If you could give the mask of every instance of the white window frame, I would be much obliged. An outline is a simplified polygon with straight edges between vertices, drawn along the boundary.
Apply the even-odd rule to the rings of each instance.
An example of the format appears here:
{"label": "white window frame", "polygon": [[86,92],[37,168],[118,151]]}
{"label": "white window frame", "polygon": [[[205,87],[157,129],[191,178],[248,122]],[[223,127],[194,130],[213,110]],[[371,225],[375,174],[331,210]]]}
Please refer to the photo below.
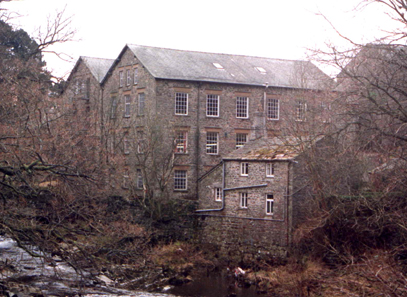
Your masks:
{"label": "white window frame", "polygon": [[215,186],[214,191],[215,201],[220,202],[222,201],[222,188],[216,187]]}
{"label": "white window frame", "polygon": [[248,119],[249,117],[249,97],[242,97],[240,96],[236,98],[236,118]]}
{"label": "white window frame", "polygon": [[265,209],[266,215],[273,215],[274,213],[274,195],[272,194],[266,194],[266,202]]}
{"label": "white window frame", "polygon": [[248,207],[248,193],[246,192],[240,192],[239,195],[240,204],[240,208],[247,209]]}
{"label": "white window frame", "polygon": [[186,131],[176,131],[175,144],[175,153],[180,154],[185,154],[187,153],[188,145],[188,132]]}
{"label": "white window frame", "polygon": [[270,120],[279,120],[280,106],[280,101],[279,99],[271,98],[267,98],[267,119]]}
{"label": "white window frame", "polygon": [[267,163],[266,164],[266,177],[274,177],[275,168],[274,163],[270,162],[269,162]]}
{"label": "white window frame", "polygon": [[137,181],[136,186],[137,189],[142,189],[144,188],[144,184],[143,180],[142,171],[141,169],[136,169],[136,177]]}
{"label": "white window frame", "polygon": [[140,116],[144,115],[145,105],[145,93],[139,93],[138,96],[138,115]]}
{"label": "white window frame", "polygon": [[123,182],[122,186],[124,189],[128,189],[129,187],[129,173],[127,169],[123,175]]}
{"label": "white window frame", "polygon": [[129,116],[130,118],[131,112],[131,99],[130,95],[124,95],[124,117],[128,118]]}
{"label": "white window frame", "polygon": [[189,94],[187,93],[180,92],[176,92],[175,97],[175,115],[188,115],[188,100]]}
{"label": "white window frame", "polygon": [[300,100],[296,102],[295,112],[295,120],[298,121],[304,121],[306,120],[306,116],[307,106],[306,102],[302,100]]}
{"label": "white window frame", "polygon": [[207,94],[206,111],[206,116],[209,117],[219,117],[219,104],[220,100],[219,95],[209,94]]}
{"label": "white window frame", "polygon": [[243,176],[248,176],[249,174],[249,163],[247,162],[241,162],[240,165],[240,175]]}
{"label": "white window frame", "polygon": [[[236,133],[236,149],[240,149],[239,148],[244,146],[247,142],[248,138],[248,134],[246,133]],[[244,135],[244,140],[243,138]]]}
{"label": "white window frame", "polygon": [[126,86],[130,86],[132,80],[131,79],[131,70],[129,69],[127,70],[126,71]]}
{"label": "white window frame", "polygon": [[121,89],[124,85],[124,73],[125,72],[121,71],[119,73],[119,86]]}
{"label": "white window frame", "polygon": [[138,68],[134,68],[134,77],[133,78],[134,84],[135,86],[138,82]]}
{"label": "white window frame", "polygon": [[219,153],[219,133],[217,132],[207,132],[206,149],[206,153],[212,155],[218,155]]}
{"label": "white window frame", "polygon": [[177,191],[185,191],[188,189],[187,186],[187,170],[174,170],[174,190]]}

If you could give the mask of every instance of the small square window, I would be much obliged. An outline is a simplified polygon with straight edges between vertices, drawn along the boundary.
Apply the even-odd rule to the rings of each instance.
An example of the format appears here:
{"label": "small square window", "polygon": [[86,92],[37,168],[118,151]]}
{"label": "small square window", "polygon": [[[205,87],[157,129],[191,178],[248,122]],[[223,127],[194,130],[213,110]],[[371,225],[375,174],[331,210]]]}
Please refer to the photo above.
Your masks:
{"label": "small square window", "polygon": [[264,75],[268,73],[267,72],[263,67],[255,67],[256,70],[260,72],[260,73]]}
{"label": "small square window", "polygon": [[247,162],[241,162],[240,165],[240,175],[243,176],[248,176],[249,170],[249,163]]}
{"label": "small square window", "polygon": [[223,66],[221,64],[214,62],[216,63],[212,63],[216,68],[220,70],[224,70]]}
{"label": "small square window", "polygon": [[248,208],[248,194],[247,192],[243,192],[241,193],[240,194],[240,207],[243,208]]}

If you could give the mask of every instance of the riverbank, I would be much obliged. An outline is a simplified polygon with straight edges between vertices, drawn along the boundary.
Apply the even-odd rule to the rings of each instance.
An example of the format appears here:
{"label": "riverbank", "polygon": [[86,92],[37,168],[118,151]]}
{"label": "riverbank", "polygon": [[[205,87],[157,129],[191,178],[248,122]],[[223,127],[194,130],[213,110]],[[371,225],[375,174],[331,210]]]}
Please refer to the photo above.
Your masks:
{"label": "riverbank", "polygon": [[145,254],[145,264],[142,268],[135,263],[110,265],[98,272],[90,266],[79,270],[57,256],[41,252],[38,248],[28,245],[23,249],[19,247],[16,241],[4,236],[0,236],[0,296],[16,296],[20,297],[31,296],[101,296],[199,296],[222,297],[231,296],[235,297],[278,296],[284,297],[297,296],[378,296],[384,292],[389,296],[405,296],[407,288],[404,284],[397,264],[391,254],[378,250],[354,263],[334,266],[318,261],[304,258],[300,262],[298,256],[279,261],[266,253],[243,257],[238,251],[231,257],[223,256],[219,250],[203,249],[196,245],[179,242],[155,247]]}

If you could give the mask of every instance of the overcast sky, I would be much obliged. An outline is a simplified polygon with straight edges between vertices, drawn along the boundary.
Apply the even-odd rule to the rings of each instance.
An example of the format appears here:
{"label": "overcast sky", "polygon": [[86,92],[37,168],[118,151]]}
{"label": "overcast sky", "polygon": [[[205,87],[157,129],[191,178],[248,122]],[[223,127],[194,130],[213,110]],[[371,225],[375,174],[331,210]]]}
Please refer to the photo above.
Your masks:
{"label": "overcast sky", "polygon": [[68,62],[64,62],[52,55],[44,56],[49,69],[59,76],[67,75],[80,55],[105,58],[116,58],[126,43],[198,51],[225,53],[287,59],[307,59],[306,48],[320,48],[328,41],[337,43],[341,40],[333,31],[328,22],[317,13],[323,13],[341,33],[360,42],[368,42],[389,26],[381,6],[376,5],[354,12],[359,0],[253,0],[249,1],[233,0],[118,0],[114,1],[84,0],[14,0],[8,3],[2,3],[1,7],[5,8],[12,12],[16,12],[22,16],[12,20],[13,25],[24,29],[32,36],[36,36],[38,28],[46,26],[47,18],[55,16],[57,11],[65,10],[66,17],[72,17],[72,27],[76,29],[75,41],[63,44],[54,49],[73,58]]}

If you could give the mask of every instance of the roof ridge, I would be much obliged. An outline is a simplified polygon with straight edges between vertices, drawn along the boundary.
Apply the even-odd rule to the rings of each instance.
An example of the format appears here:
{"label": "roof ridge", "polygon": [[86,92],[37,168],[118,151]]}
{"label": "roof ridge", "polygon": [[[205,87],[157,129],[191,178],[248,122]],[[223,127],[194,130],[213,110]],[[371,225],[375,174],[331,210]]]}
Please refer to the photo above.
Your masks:
{"label": "roof ridge", "polygon": [[108,58],[104,58],[96,57],[84,56],[80,56],[80,58],[89,58],[93,59],[108,60],[114,60],[116,59]]}
{"label": "roof ridge", "polygon": [[229,56],[249,57],[256,58],[266,59],[283,61],[302,62],[311,62],[308,60],[303,60],[275,58],[258,56],[254,55],[233,54],[227,53],[210,52],[204,51],[187,50],[170,48],[164,47],[153,46],[149,46],[134,44],[125,44],[128,46],[132,46],[148,48],[162,49],[175,51],[184,52],[200,53],[205,54],[213,54]]}

